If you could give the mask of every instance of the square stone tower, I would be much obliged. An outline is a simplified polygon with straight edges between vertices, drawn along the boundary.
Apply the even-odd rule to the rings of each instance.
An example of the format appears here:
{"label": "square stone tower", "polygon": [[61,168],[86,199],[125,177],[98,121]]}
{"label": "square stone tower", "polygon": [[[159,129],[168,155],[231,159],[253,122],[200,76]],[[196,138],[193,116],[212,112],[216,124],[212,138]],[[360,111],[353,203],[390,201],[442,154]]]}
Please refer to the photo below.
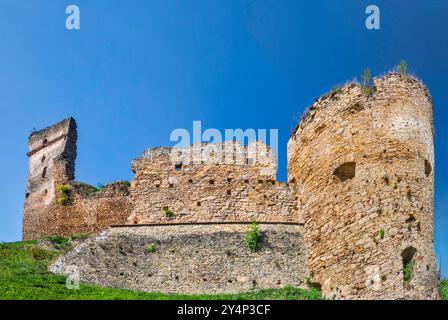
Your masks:
{"label": "square stone tower", "polygon": [[29,138],[29,150],[28,154],[29,160],[29,173],[27,181],[23,215],[23,239],[33,239],[38,232],[39,228],[43,228],[47,224],[58,217],[47,217],[48,207],[55,202],[56,188],[56,184],[63,183],[73,180],[74,176],[76,153],[76,144],[77,136],[76,123],[73,118],[69,118],[40,131],[32,133]]}

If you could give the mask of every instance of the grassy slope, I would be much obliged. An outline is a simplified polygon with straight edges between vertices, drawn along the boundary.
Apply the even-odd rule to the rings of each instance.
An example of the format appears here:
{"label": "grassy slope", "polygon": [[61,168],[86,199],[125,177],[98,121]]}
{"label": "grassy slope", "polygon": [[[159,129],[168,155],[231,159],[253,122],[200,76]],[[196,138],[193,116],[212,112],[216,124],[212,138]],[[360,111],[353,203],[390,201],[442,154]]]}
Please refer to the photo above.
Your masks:
{"label": "grassy slope", "polygon": [[448,300],[448,279],[444,279],[446,280],[442,280],[441,285],[441,289],[442,299],[444,300]]}
{"label": "grassy slope", "polygon": [[104,288],[92,285],[80,285],[80,290],[68,290],[65,285],[66,281],[65,277],[52,274],[47,271],[47,266],[52,259],[63,252],[63,248],[50,251],[40,249],[35,240],[15,243],[0,244],[0,300],[34,299],[99,299],[103,300],[124,299],[146,299],[150,300],[169,299],[204,299],[208,300],[219,299],[235,299],[239,300],[262,299],[321,299],[320,293],[315,290],[306,290],[288,287],[281,289],[270,289],[238,294],[214,295],[173,295],[157,293],[148,293],[117,289]]}

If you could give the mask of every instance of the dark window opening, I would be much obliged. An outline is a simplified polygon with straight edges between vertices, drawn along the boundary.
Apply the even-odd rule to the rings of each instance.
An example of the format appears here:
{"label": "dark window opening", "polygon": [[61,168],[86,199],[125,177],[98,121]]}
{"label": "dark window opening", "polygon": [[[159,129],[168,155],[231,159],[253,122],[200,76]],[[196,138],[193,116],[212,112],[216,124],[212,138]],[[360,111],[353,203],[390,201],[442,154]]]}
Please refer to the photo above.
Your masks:
{"label": "dark window opening", "polygon": [[46,158],[45,155],[41,158],[41,163],[43,163],[44,162]]}
{"label": "dark window opening", "polygon": [[181,171],[182,169],[182,162],[178,163],[176,163],[175,166],[175,170],[177,171]]}
{"label": "dark window opening", "polygon": [[44,139],[42,143],[44,146],[48,143],[48,140],[46,139]]}
{"label": "dark window opening", "polygon": [[42,178],[45,178],[46,176],[47,171],[47,167],[44,167],[43,171],[42,172]]}
{"label": "dark window opening", "polygon": [[432,169],[430,162],[427,160],[425,160],[425,173],[426,177],[429,177],[430,173],[431,175]]}
{"label": "dark window opening", "polygon": [[336,169],[334,170],[333,175],[340,181],[338,182],[343,182],[347,180],[351,179],[355,177],[356,166],[356,162],[347,162],[349,163],[345,163]]}
{"label": "dark window opening", "polygon": [[214,184],[214,180],[209,180],[209,182],[212,186]]}
{"label": "dark window opening", "polygon": [[413,247],[409,247],[404,250],[403,251],[401,255],[402,256],[403,268],[403,279],[405,287],[405,288],[409,288],[409,283],[411,280],[413,276],[413,272],[415,264],[415,260],[414,258],[417,250]]}
{"label": "dark window opening", "polygon": [[197,201],[197,206],[201,206],[201,202],[199,201]]}
{"label": "dark window opening", "polygon": [[25,197],[28,198],[30,195],[30,193],[26,193]]}

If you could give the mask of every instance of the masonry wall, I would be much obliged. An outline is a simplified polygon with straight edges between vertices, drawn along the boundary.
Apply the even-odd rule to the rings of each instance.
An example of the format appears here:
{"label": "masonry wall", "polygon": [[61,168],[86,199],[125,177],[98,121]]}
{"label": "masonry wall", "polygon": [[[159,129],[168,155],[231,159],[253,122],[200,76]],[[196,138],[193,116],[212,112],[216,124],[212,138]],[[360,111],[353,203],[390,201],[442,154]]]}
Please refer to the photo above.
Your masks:
{"label": "masonry wall", "polygon": [[129,197],[129,190],[126,184],[119,182],[109,184],[99,191],[93,191],[92,187],[75,181],[72,181],[65,184],[70,187],[69,196],[69,203],[62,205],[57,203],[57,193],[53,203],[45,207],[36,223],[32,225],[24,236],[25,239],[33,239],[42,238],[46,236],[58,235],[68,237],[76,233],[95,233],[103,230],[107,228],[111,225],[117,225],[124,224],[132,209],[132,203]]}
{"label": "masonry wall", "polygon": [[[77,133],[75,120],[70,118],[31,135],[29,139],[29,150],[28,154],[30,165],[23,212],[23,239],[35,239],[53,235],[70,236],[76,233],[89,233],[103,230],[112,224],[124,224],[132,209],[132,204],[130,200],[128,186],[122,183],[115,183],[108,185],[103,190],[97,191],[92,186],[74,181]],[[68,202],[64,204],[58,203],[58,199],[61,195],[56,188],[61,185],[69,186]]]}
{"label": "masonry wall", "polygon": [[[295,183],[299,209],[303,212],[305,225],[304,236],[307,252],[307,266],[315,281],[321,284],[324,293],[330,298],[361,299],[429,299],[438,297],[438,282],[433,243],[433,191],[434,175],[433,122],[431,100],[425,87],[417,80],[396,74],[392,74],[374,80],[376,91],[371,98],[363,94],[360,86],[356,84],[347,85],[317,100],[308,111],[288,143],[288,180]],[[404,281],[403,270],[409,260],[414,264],[411,281]]]}
{"label": "masonry wall", "polygon": [[[187,225],[143,226],[112,228],[100,233],[59,258],[50,267],[51,272],[69,274],[75,266],[79,272],[81,282],[110,287],[155,292],[200,294],[209,293],[233,293],[262,288],[277,288],[289,285],[297,287],[304,286],[303,280],[306,275],[302,237],[302,225],[289,225],[269,224],[260,226],[262,240],[260,248],[255,252],[250,252],[246,246],[245,239],[248,224],[213,224],[211,225]],[[150,244],[154,244],[156,252],[149,252],[145,249]]]}
{"label": "masonry wall", "polygon": [[[173,161],[170,148],[157,148],[146,151],[143,157],[133,162],[132,167],[135,174],[131,190],[132,200],[134,205],[132,214],[128,220],[128,224],[138,224],[176,222],[247,222],[255,219],[260,222],[301,222],[301,218],[297,209],[295,198],[290,187],[285,184],[276,181],[276,164],[275,159],[268,157],[248,158],[247,147],[241,146],[237,143],[228,143],[234,151],[235,157],[226,162],[214,163],[204,156],[198,163],[183,161]],[[196,153],[209,154],[203,150],[211,145],[204,145],[190,154]],[[164,208],[169,208],[173,213],[173,217],[165,217]],[[237,154],[246,155],[241,165],[237,161]]]}

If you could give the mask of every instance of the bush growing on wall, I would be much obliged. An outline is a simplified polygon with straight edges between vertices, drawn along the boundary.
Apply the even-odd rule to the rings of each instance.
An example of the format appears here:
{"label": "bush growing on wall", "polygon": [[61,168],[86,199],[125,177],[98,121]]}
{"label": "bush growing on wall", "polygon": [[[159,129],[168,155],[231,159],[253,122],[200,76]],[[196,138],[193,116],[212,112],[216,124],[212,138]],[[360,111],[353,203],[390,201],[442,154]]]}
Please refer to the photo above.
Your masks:
{"label": "bush growing on wall", "polygon": [[56,186],[57,194],[57,203],[61,205],[66,205],[69,203],[69,199],[70,185],[60,184]]}
{"label": "bush growing on wall", "polygon": [[258,225],[254,219],[253,221],[250,225],[246,235],[246,244],[248,248],[251,252],[255,252],[258,246],[260,238]]}

